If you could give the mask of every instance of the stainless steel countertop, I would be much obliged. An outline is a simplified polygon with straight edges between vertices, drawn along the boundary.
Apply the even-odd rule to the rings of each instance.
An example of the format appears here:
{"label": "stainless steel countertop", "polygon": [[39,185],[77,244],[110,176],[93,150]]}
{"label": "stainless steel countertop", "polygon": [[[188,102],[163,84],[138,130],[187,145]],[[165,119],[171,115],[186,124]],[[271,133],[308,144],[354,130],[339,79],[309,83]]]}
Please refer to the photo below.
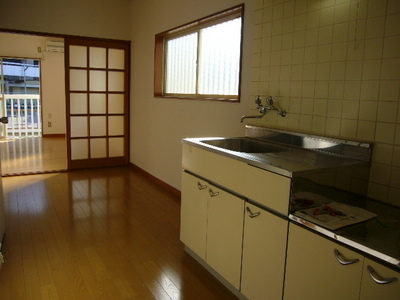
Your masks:
{"label": "stainless steel countertop", "polygon": [[[217,139],[222,139],[222,137],[206,137],[202,138],[185,138],[181,142],[237,160],[244,162],[250,165],[288,177],[292,177],[296,175],[296,173],[315,171],[325,169],[347,167],[357,165],[368,165],[369,163],[358,159],[350,158],[322,152],[322,151],[310,149],[303,149],[295,146],[285,145],[288,149],[287,151],[267,153],[247,153],[228,150],[204,143],[202,141]],[[264,140],[265,143],[275,144],[275,143]]]}
{"label": "stainless steel countertop", "polygon": [[[325,170],[345,170],[357,167],[369,167],[372,150],[372,144],[361,142],[334,139],[252,126],[246,126],[246,138],[254,138],[273,145],[285,146],[287,150],[279,152],[263,153],[248,153],[228,150],[202,142],[217,139],[224,139],[224,137],[187,138],[182,140],[183,143],[221,155],[291,178],[295,181],[307,174],[315,174],[317,178],[319,172]],[[400,208],[394,207],[356,194],[338,190],[333,187],[326,187],[328,195],[334,198],[333,194],[337,194],[333,200],[361,207],[377,214],[372,220],[349,226],[336,230],[329,230],[313,223],[296,216],[295,211],[291,211],[288,217],[291,221],[307,227],[327,237],[347,245],[400,271]]]}

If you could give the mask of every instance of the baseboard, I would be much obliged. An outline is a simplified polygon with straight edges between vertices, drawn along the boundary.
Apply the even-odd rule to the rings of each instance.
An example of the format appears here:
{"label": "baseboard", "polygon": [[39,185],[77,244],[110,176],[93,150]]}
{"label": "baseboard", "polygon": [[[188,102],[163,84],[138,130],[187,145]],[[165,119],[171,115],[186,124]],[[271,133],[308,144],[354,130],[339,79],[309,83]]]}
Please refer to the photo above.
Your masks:
{"label": "baseboard", "polygon": [[60,138],[64,138],[67,136],[64,134],[42,134],[42,137],[46,138],[47,137],[55,137]]}
{"label": "baseboard", "polygon": [[129,167],[145,176],[152,181],[170,193],[180,199],[181,197],[181,192],[177,189],[168,184],[149,173],[142,169],[136,165],[132,163],[130,163]]}

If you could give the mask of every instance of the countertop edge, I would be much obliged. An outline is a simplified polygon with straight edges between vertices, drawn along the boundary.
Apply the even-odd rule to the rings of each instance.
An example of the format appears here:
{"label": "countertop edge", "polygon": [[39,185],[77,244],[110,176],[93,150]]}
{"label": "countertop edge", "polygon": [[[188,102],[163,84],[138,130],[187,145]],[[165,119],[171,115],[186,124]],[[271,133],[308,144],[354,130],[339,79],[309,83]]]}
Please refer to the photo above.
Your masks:
{"label": "countertop edge", "polygon": [[373,257],[384,263],[391,266],[393,268],[398,272],[400,272],[400,260],[390,256],[368,247],[355,241],[349,239],[343,236],[339,235],[334,232],[317,225],[313,223],[291,214],[289,214],[289,220],[293,222],[304,226],[327,237],[332,240],[340,242],[356,250]]}

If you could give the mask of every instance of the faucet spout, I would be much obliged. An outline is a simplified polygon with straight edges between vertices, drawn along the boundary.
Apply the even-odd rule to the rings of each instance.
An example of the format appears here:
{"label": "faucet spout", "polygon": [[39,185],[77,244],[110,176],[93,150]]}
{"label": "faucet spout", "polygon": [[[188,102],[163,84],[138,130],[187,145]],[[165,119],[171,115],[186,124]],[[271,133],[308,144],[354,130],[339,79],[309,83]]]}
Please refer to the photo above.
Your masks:
{"label": "faucet spout", "polygon": [[267,106],[262,105],[260,96],[258,96],[255,100],[256,107],[258,110],[260,114],[258,115],[246,115],[242,116],[240,122],[243,123],[244,119],[251,118],[256,118],[254,119],[262,118],[267,112],[268,111],[276,111],[279,116],[284,117],[286,116],[286,112],[285,110],[281,110],[273,104],[275,99],[271,96],[267,98]]}
{"label": "faucet spout", "polygon": [[265,112],[261,112],[263,113],[259,115],[243,115],[241,118],[240,122],[243,123],[244,119],[252,118],[257,119],[261,118],[265,115],[266,111]]}

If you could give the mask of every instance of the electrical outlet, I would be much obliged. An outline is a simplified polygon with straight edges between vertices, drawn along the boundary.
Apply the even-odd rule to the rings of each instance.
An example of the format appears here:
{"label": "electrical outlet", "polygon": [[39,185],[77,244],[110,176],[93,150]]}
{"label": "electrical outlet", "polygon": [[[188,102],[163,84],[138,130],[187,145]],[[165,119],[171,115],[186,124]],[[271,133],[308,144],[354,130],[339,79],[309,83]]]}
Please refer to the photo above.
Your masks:
{"label": "electrical outlet", "polygon": [[52,125],[52,123],[50,122],[48,122],[48,127],[51,127]]}
{"label": "electrical outlet", "polygon": [[41,47],[37,47],[37,50],[40,54],[42,52],[42,48]]}

